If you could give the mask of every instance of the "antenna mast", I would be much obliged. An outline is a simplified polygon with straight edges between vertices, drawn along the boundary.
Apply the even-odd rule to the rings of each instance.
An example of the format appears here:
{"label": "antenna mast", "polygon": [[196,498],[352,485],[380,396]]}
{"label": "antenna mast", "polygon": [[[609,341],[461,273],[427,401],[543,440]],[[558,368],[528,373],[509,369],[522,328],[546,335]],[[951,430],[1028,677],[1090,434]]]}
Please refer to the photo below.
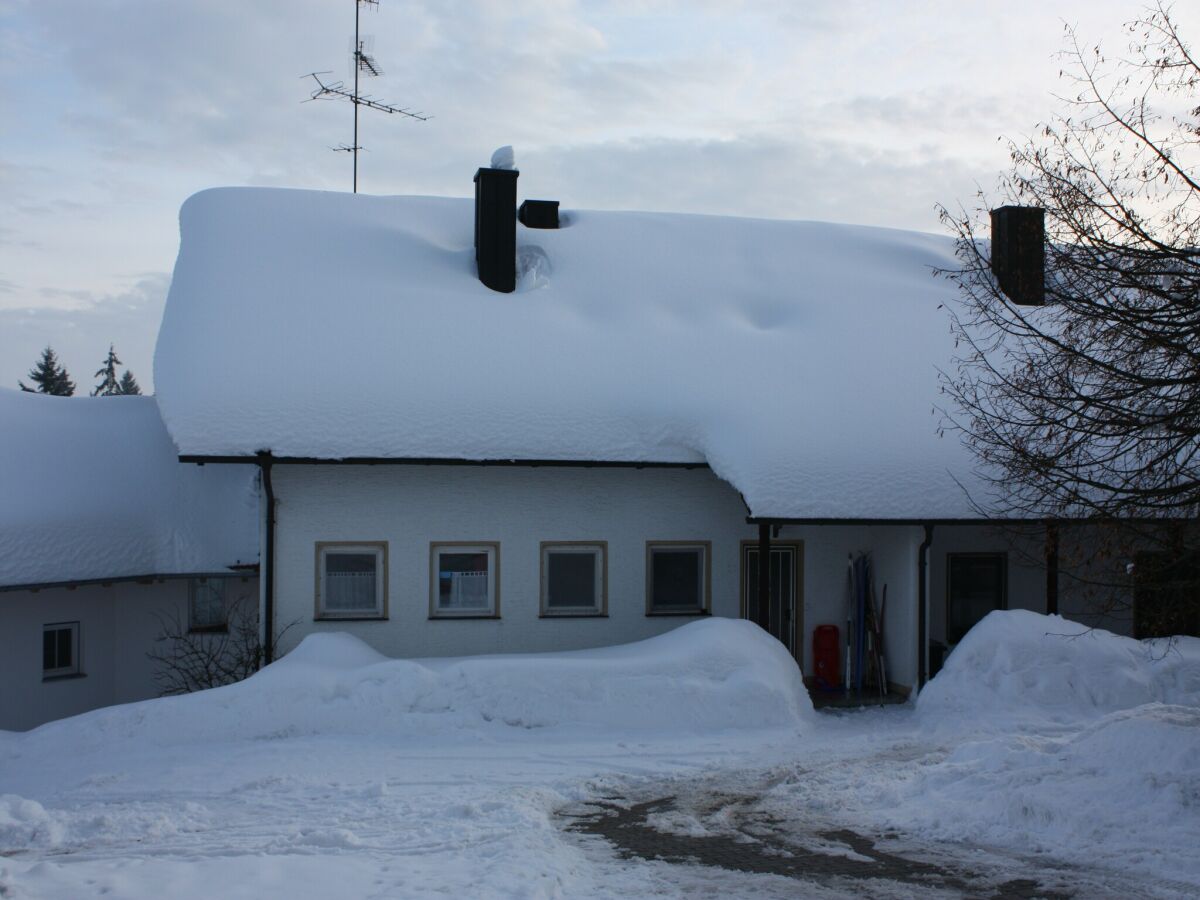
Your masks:
{"label": "antenna mast", "polygon": [[378,77],[383,72],[374,58],[366,52],[365,43],[360,36],[360,12],[364,5],[378,7],[379,0],[355,0],[355,32],[351,58],[354,75],[353,90],[348,90],[342,81],[325,83],[320,76],[332,74],[328,72],[314,72],[304,77],[311,77],[317,84],[309,99],[346,99],[353,105],[353,140],[351,146],[342,145],[333,149],[340,152],[350,152],[353,158],[353,192],[357,194],[358,151],[362,149],[358,141],[358,119],[360,106],[423,121],[429,120],[430,116],[391,104],[380,102],[360,92],[360,76]]}

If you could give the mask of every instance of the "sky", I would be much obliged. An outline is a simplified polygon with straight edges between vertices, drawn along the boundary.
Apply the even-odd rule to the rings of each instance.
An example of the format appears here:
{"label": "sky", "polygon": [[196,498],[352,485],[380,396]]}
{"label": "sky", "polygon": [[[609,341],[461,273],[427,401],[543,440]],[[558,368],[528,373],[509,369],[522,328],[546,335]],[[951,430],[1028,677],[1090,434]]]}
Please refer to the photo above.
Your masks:
{"label": "sky", "polygon": [[[362,31],[384,73],[367,87],[374,97],[432,115],[425,123],[366,110],[360,121],[359,189],[366,193],[471,196],[473,172],[501,145],[514,145],[522,196],[560,199],[564,208],[639,209],[837,221],[941,232],[936,204],[972,206],[979,190],[991,190],[1007,162],[1006,139],[1021,140],[1059,109],[1064,24],[1115,53],[1126,47],[1122,24],[1140,13],[1140,4],[1110,0],[877,2],[578,0],[384,0],[362,11]],[[223,184],[349,191],[352,161],[331,148],[351,142],[351,107],[339,102],[307,102],[314,69],[349,79],[355,0],[0,0],[0,358],[0,384],[14,388],[50,343],[84,391],[111,344],[146,389],[152,387],[153,346],[178,246],[178,208],[195,191]],[[1175,13],[1185,35],[1200,35],[1200,11],[1178,3]]]}

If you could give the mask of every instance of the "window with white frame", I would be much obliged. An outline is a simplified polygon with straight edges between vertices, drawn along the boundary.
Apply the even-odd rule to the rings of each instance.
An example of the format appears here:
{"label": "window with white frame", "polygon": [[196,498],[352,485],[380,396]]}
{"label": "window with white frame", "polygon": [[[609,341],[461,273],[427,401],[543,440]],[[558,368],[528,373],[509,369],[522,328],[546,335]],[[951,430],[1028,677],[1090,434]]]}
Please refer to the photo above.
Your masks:
{"label": "window with white frame", "polygon": [[494,542],[466,543],[431,543],[431,586],[430,617],[462,618],[499,616],[499,584],[498,580],[499,544]]}
{"label": "window with white frame", "polygon": [[189,580],[189,631],[219,631],[227,628],[228,620],[227,593],[229,578],[194,578]]}
{"label": "window with white frame", "polygon": [[43,625],[43,678],[51,678],[78,675],[80,671],[79,645],[80,623],[76,621]]}
{"label": "window with white frame", "polygon": [[544,542],[541,546],[541,615],[546,616],[593,616],[606,614],[606,544],[602,542]]}
{"label": "window with white frame", "polygon": [[674,615],[703,614],[709,612],[710,542],[685,542],[664,541],[647,543],[647,615]]}
{"label": "window with white frame", "polygon": [[317,543],[317,588],[316,617],[324,619],[386,618],[386,543],[380,542],[346,543],[340,542]]}

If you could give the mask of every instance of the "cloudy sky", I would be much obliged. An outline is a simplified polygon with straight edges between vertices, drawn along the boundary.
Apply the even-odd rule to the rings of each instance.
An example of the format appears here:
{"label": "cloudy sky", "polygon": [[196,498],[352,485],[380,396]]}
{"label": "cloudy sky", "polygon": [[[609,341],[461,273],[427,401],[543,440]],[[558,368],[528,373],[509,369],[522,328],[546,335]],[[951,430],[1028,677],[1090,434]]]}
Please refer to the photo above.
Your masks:
{"label": "cloudy sky", "polygon": [[[939,231],[934,204],[970,203],[978,187],[991,188],[1007,159],[1002,137],[1021,138],[1056,109],[1064,22],[1116,52],[1125,46],[1121,25],[1139,11],[1138,3],[1089,0],[886,2],[576,0],[385,0],[363,12],[363,29],[385,74],[370,84],[374,96],[433,114],[425,123],[367,112],[362,117],[361,191],[469,196],[473,172],[499,144],[515,145],[523,195],[559,198],[567,208],[630,208],[829,220]],[[151,385],[153,344],[178,244],[177,211],[188,194],[214,185],[261,185],[350,190],[350,159],[329,149],[352,139],[350,106],[328,102],[302,103],[311,87],[300,76],[316,69],[348,77],[355,0],[0,0],[0,384],[16,387],[47,342],[55,347],[83,389],[111,343],[145,386]],[[1200,35],[1200,10],[1176,9],[1185,34]]]}

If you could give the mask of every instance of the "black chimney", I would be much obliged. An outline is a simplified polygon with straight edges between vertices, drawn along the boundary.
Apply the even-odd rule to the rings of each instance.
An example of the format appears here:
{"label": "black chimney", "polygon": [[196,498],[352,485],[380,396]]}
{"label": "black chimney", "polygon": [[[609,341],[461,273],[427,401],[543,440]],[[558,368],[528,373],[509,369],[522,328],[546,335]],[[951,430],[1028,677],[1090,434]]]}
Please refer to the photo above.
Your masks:
{"label": "black chimney", "polygon": [[991,256],[991,269],[1004,293],[1017,305],[1043,305],[1045,301],[1044,245],[1045,239],[1044,209],[1036,207],[1006,206],[991,210],[992,241]]}
{"label": "black chimney", "polygon": [[478,277],[485,286],[500,292],[514,292],[516,283],[516,201],[518,170],[509,168],[480,168],[474,176],[475,190],[475,242]]}

